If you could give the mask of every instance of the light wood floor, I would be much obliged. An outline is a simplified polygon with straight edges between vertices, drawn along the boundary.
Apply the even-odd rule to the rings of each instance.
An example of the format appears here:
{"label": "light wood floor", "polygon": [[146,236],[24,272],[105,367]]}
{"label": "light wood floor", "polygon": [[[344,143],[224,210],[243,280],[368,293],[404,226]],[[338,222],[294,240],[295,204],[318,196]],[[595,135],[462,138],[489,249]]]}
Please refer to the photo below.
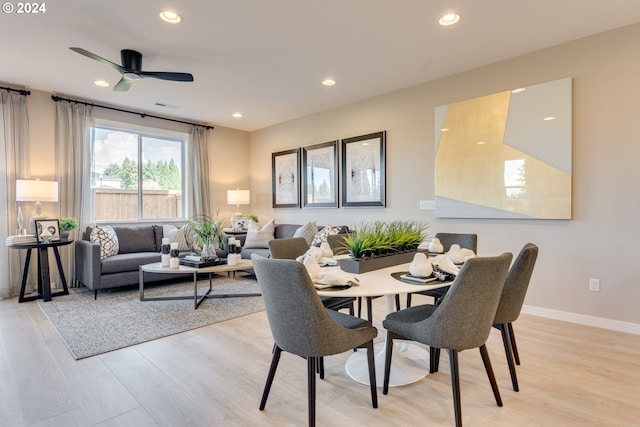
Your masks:
{"label": "light wood floor", "polygon": [[[284,354],[265,411],[258,411],[258,405],[271,356],[272,340],[264,312],[225,322],[79,361],[73,359],[60,338],[34,302],[18,304],[16,299],[0,300],[0,426],[306,426],[306,365],[303,359]],[[514,324],[522,361],[518,369],[521,392],[512,391],[499,331],[492,331],[488,346],[504,403],[502,409],[496,406],[477,350],[461,352],[460,357],[463,422],[468,426],[640,426],[640,340],[638,336],[524,315]],[[381,426],[454,425],[448,358],[443,352],[440,372],[411,385],[391,389],[387,396],[379,395],[379,409],[371,407],[368,387],[357,384],[345,374],[344,363],[350,352],[325,359],[326,378],[317,386],[317,420],[319,426]],[[384,300],[374,299],[374,319],[382,342],[385,333],[380,324],[384,314]],[[185,301],[185,310],[192,309]]]}

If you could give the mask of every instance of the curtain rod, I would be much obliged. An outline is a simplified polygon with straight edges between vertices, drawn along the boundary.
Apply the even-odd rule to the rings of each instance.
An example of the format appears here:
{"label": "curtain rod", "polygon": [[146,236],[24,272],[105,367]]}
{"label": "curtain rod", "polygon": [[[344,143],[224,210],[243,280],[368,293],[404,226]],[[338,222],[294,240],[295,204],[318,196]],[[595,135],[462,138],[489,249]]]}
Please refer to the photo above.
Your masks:
{"label": "curtain rod", "polygon": [[11,87],[0,87],[1,90],[4,90],[10,92],[17,92],[21,94],[21,95],[28,96],[32,93],[31,92],[27,90],[10,88]]}
{"label": "curtain rod", "polygon": [[195,126],[203,127],[207,129],[214,129],[213,126],[196,123],[175,119],[144,113],[108,106],[92,103],[76,100],[61,97],[54,95],[50,96],[54,102],[65,101],[70,103],[74,103],[89,106],[115,111],[122,112],[130,114],[138,115],[142,118],[148,117],[163,120],[184,124]]}

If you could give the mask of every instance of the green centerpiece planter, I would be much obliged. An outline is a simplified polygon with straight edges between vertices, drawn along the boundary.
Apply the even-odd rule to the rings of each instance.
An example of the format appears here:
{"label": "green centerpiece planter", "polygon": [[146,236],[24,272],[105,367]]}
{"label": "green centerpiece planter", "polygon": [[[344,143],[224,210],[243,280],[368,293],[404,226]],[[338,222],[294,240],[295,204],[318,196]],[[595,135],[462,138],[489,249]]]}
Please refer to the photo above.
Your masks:
{"label": "green centerpiece planter", "polygon": [[426,236],[427,225],[419,221],[407,220],[397,220],[392,222],[378,221],[363,224],[355,228],[355,232],[346,237],[343,242],[343,248],[352,256],[339,260],[340,268],[344,271],[357,274],[384,268],[399,264],[411,262],[420,244]]}

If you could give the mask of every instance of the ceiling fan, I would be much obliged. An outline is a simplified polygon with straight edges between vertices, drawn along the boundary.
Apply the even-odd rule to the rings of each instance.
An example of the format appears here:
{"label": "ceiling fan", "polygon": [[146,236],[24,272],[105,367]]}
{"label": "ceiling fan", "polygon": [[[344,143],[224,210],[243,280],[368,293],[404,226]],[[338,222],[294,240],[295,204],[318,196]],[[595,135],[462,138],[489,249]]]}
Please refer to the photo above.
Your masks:
{"label": "ceiling fan", "polygon": [[122,78],[113,88],[114,91],[128,91],[133,81],[139,80],[143,78],[152,78],[175,81],[185,81],[189,82],[194,80],[193,75],[189,73],[169,72],[162,72],[142,71],[142,54],[136,51],[129,49],[125,49],[121,50],[121,58],[122,66],[101,57],[81,48],[75,47],[70,47],[71,50],[114,68],[122,74]]}

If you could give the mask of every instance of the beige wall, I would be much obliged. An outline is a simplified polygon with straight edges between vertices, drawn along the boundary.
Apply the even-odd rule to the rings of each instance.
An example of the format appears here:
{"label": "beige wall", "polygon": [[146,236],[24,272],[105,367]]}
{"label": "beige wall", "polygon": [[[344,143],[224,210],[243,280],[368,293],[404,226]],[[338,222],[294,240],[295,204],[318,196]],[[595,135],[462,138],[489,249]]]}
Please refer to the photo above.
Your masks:
{"label": "beige wall", "polygon": [[[229,218],[235,210],[235,206],[226,205],[226,190],[239,187],[248,188],[250,183],[249,178],[249,170],[246,166],[249,146],[249,136],[247,132],[216,126],[209,134],[210,151],[211,199],[211,206],[212,212],[220,208],[220,218]],[[39,91],[32,91],[27,100],[29,120],[30,144],[30,173],[32,178],[55,179],[55,153],[54,149],[55,129],[55,104],[51,98],[51,94]],[[175,130],[180,127],[182,131],[189,132],[189,127],[149,118],[142,119],[132,115],[101,109],[96,109],[96,113],[107,119],[113,120],[124,119],[148,126],[160,126]],[[57,204],[43,204],[43,211],[51,216],[56,212]]]}
{"label": "beige wall", "polygon": [[[356,224],[362,220],[406,218],[420,219],[430,224],[430,231],[475,232],[479,234],[479,253],[496,254],[505,251],[517,252],[525,242],[534,242],[540,246],[540,254],[526,302],[529,311],[564,319],[616,328],[640,333],[640,251],[638,241],[640,237],[638,184],[640,180],[640,57],[637,53],[637,42],[640,38],[640,23],[632,26],[519,57],[453,76],[253,132],[250,136],[250,163],[253,210],[264,220],[273,217],[279,222],[299,223],[314,219],[320,224]],[[437,106],[513,88],[562,78],[573,77],[573,219],[565,221],[438,219],[430,211],[418,211],[418,201],[434,198],[434,168],[433,113]],[[271,209],[271,152],[374,132],[387,130],[387,207],[372,209]],[[601,293],[588,292],[589,277],[601,279]]]}

